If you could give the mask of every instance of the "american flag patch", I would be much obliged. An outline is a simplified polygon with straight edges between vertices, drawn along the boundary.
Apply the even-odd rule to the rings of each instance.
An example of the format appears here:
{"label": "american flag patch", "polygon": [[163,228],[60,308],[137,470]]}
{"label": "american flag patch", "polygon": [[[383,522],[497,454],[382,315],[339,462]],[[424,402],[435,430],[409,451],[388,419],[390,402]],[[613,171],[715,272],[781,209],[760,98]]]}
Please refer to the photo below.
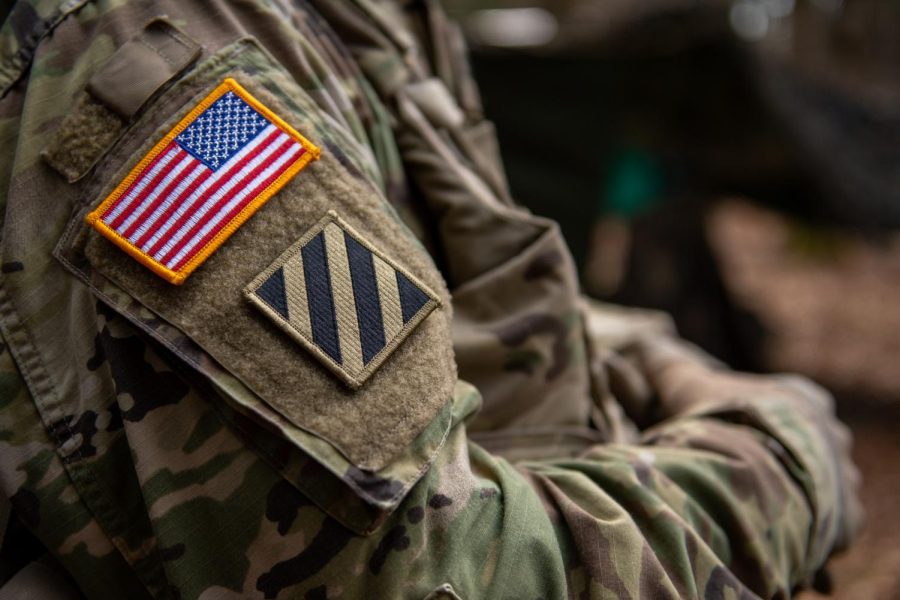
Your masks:
{"label": "american flag patch", "polygon": [[86,218],[89,224],[159,276],[176,285],[180,284],[255,212],[308,163],[319,156],[319,149],[257,100],[233,79],[228,78],[191,110],[132,170],[107,198]]}
{"label": "american flag patch", "polygon": [[249,284],[244,292],[248,299],[289,335],[310,351],[350,386],[356,388],[363,384],[407,337],[440,303],[435,293],[364,239],[332,210]]}

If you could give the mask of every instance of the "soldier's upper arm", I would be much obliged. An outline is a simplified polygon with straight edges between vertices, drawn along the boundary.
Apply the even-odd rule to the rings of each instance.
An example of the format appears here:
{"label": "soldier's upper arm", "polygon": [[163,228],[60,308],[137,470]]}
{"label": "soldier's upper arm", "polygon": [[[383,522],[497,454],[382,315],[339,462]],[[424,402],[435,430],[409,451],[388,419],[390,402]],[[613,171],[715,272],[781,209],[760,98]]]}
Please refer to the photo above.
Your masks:
{"label": "soldier's upper arm", "polygon": [[[187,25],[176,17],[129,26],[133,35],[113,52],[104,39],[60,81],[72,90],[71,99],[37,142],[18,155],[10,191],[3,255],[22,257],[22,273],[4,279],[2,330],[48,434],[21,455],[6,455],[4,476],[47,456],[70,476],[74,489],[42,485],[38,474],[23,482],[4,477],[6,494],[30,493],[45,510],[68,520],[54,531],[46,517],[34,529],[94,597],[108,595],[115,580],[102,572],[125,561],[152,594],[165,595],[167,576],[185,597],[234,593],[273,597],[285,589],[339,581],[325,565],[378,570],[404,538],[383,528],[447,443],[457,390],[448,289],[428,254],[386,201],[370,149],[326,108],[310,79],[305,84],[251,36]],[[447,582],[434,571],[409,580],[421,597]],[[90,31],[69,20],[52,44],[64,44]],[[9,96],[29,107],[45,101],[39,78],[24,96]],[[25,422],[3,413],[4,431]],[[218,560],[229,567],[206,570],[205,565]],[[384,590],[403,583],[385,576]],[[90,24],[95,15],[88,10],[78,16]]]}
{"label": "soldier's upper arm", "polygon": [[[391,510],[420,475],[446,436],[455,381],[448,291],[428,254],[394,212],[364,168],[367,162],[364,148],[326,114],[280,64],[254,40],[247,37],[217,50],[151,97],[98,164],[54,253],[63,264],[106,304],[209,381],[219,396],[236,410],[264,424],[279,437],[316,460],[366,503]],[[83,113],[61,124],[67,137],[83,135],[93,115]],[[303,491],[327,507],[321,486],[293,478]],[[125,92],[107,89],[102,97],[88,86],[92,98],[107,108]],[[361,533],[373,526],[371,522],[346,523]]]}
{"label": "soldier's upper arm", "polygon": [[[385,200],[376,165],[360,136],[337,117],[346,104],[326,102],[335,73],[299,80],[298,70],[320,66],[303,36],[291,29],[287,66],[225,17],[208,27],[203,3],[183,3],[171,22],[151,21],[131,5],[105,13],[90,7],[62,24],[31,70],[31,80],[8,95],[4,111],[58,111],[43,122],[22,118],[2,240],[4,257],[20,266],[1,281],[0,328],[34,404],[0,404],[0,427],[16,449],[1,456],[3,492],[19,498],[34,530],[91,597],[140,596],[140,589],[161,597],[427,597],[559,597],[567,593],[637,595],[646,591],[648,573],[659,575],[656,589],[673,594],[726,581],[731,524],[744,513],[729,500],[734,465],[712,453],[658,455],[669,476],[646,481],[634,451],[597,449],[583,458],[515,467],[467,442],[464,420],[479,407],[478,391],[457,380],[450,329],[450,297],[431,258]],[[246,21],[261,31],[282,31],[285,22],[262,8]],[[756,470],[787,480],[764,452]],[[762,440],[738,430],[754,453]],[[67,47],[90,47],[82,56],[66,56]]]}

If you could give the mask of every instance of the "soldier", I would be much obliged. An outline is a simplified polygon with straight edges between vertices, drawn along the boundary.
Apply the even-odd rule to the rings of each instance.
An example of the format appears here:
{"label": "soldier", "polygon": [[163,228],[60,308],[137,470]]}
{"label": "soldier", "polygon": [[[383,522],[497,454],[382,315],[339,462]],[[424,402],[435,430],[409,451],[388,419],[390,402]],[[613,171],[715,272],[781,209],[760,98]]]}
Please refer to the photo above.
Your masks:
{"label": "soldier", "polygon": [[[667,321],[592,304],[579,296],[576,273],[556,225],[516,207],[508,195],[489,122],[484,121],[458,33],[431,0],[392,3],[363,0],[117,2],[78,0],[19,0],[0,32],[2,275],[0,282],[0,485],[11,510],[4,554],[5,594],[35,594],[33,581],[55,582],[53,594],[99,598],[343,598],[784,597],[810,580],[832,551],[848,544],[859,522],[846,430],[834,419],[829,395],[803,379],[737,375],[674,338]],[[14,575],[30,553],[35,546],[48,553]]]}

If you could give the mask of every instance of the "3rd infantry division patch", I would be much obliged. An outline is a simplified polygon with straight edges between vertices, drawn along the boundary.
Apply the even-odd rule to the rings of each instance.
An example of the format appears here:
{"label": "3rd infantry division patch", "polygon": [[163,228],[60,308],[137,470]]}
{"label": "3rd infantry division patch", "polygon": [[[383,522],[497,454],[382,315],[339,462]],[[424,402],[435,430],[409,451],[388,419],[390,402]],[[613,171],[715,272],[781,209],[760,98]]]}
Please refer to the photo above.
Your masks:
{"label": "3rd infantry division patch", "polygon": [[248,299],[288,334],[311,352],[350,386],[356,388],[363,384],[403,341],[439,304],[437,295],[366,241],[332,211],[330,212],[249,284],[244,292]]}
{"label": "3rd infantry division patch", "polygon": [[201,101],[153,147],[98,207],[87,216],[87,222],[141,263],[171,283],[180,284],[256,211],[311,160],[318,158],[320,150],[252,96],[233,79],[227,78]]}

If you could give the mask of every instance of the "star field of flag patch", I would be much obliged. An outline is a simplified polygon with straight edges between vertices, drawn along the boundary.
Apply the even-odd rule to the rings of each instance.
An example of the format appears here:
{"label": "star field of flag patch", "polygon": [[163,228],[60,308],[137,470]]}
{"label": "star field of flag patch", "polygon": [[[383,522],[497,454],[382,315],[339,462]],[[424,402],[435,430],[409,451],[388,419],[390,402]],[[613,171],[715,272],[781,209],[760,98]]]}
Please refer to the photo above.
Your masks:
{"label": "star field of flag patch", "polygon": [[135,166],[98,208],[87,216],[87,222],[134,258],[170,283],[180,284],[232,234],[305,166],[319,156],[320,150],[256,99],[234,79],[228,78],[190,110]]}
{"label": "star field of flag patch", "polygon": [[318,358],[345,382],[355,388],[363,384],[404,340],[439,304],[438,296],[412,275],[369,243],[333,212],[329,213],[248,285],[244,292],[248,299],[283,330]]}

